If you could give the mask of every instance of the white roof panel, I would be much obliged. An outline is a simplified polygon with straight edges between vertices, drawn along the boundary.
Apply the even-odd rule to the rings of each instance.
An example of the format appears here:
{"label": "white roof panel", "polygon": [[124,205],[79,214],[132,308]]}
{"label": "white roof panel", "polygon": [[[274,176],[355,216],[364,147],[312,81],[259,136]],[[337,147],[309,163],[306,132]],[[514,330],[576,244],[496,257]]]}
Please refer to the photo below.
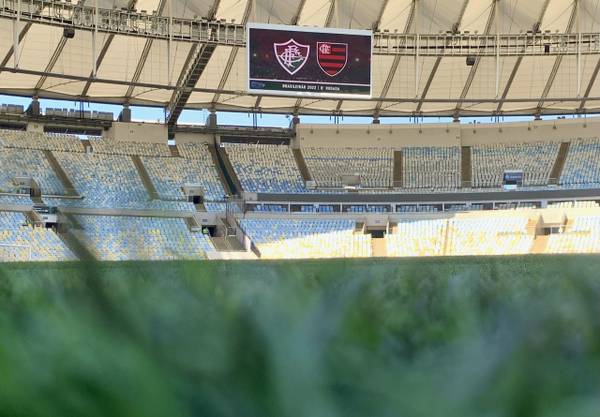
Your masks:
{"label": "white roof panel", "polygon": [[469,1],[465,10],[460,27],[460,30],[467,30],[473,33],[477,32],[480,33],[484,33],[485,29],[492,7],[492,0],[480,0],[478,1]]}
{"label": "white roof panel", "polygon": [[[555,57],[551,56],[545,57],[541,57],[527,57],[523,58],[521,65],[518,70],[512,84],[511,88],[508,93],[507,98],[526,98],[531,97],[540,98],[548,80],[551,71],[555,61]],[[507,102],[504,107],[511,106]]]}
{"label": "white roof panel", "polygon": [[[62,36],[62,29],[55,27],[43,25],[32,25],[20,44],[20,48],[19,67],[31,70],[44,71]],[[12,65],[12,58],[8,65]]]}
{"label": "white roof panel", "polygon": [[330,0],[306,0],[304,6],[302,10],[299,18],[298,25],[305,26],[317,26],[321,27],[325,26],[325,22],[329,11],[330,5]]}
{"label": "white roof panel", "polygon": [[296,13],[299,5],[298,0],[254,0],[252,9],[249,20],[252,22],[256,22],[276,24],[289,24]]}
{"label": "white roof panel", "polygon": [[412,6],[412,0],[389,0],[383,13],[379,27],[380,30],[387,30],[391,32],[397,31],[401,33],[403,32],[409,17]]}
{"label": "white roof panel", "polygon": [[106,53],[98,69],[98,78],[125,81],[132,80],[143,50],[146,40],[140,37],[133,37],[116,35],[112,40],[111,44]]}
{"label": "white roof panel", "polygon": [[[478,98],[496,98],[496,59],[492,57],[481,58],[475,77],[474,77],[466,97],[471,99]],[[517,57],[504,57],[499,60],[499,76],[498,91],[500,97],[505,88],[511,73],[517,60]],[[497,105],[493,104],[494,111]]]}
{"label": "white roof panel", "polygon": [[471,68],[466,65],[464,57],[446,57],[442,59],[438,69],[431,83],[429,90],[427,94],[427,98],[449,99],[460,97]]}
{"label": "white roof panel", "polygon": [[220,0],[216,15],[216,19],[225,19],[226,21],[230,21],[241,22],[243,17],[246,6],[247,0]]}
{"label": "white roof panel", "polygon": [[330,26],[339,28],[360,29],[371,29],[377,21],[382,9],[385,5],[385,0],[369,0],[368,2],[363,0],[339,0],[334,3],[334,9],[332,21]]}
{"label": "white roof panel", "polygon": [[[85,77],[89,76],[93,69],[92,38],[92,32],[77,30],[74,38],[66,40],[62,52],[58,58],[51,72],[62,74],[67,74]],[[104,33],[99,33],[96,42],[96,50],[98,54],[109,34]]]}

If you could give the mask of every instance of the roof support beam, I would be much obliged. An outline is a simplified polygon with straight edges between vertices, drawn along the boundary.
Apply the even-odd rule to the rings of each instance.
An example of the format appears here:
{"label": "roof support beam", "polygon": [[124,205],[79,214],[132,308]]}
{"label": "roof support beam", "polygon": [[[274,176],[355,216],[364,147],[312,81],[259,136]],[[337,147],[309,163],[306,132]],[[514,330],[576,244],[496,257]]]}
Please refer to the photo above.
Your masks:
{"label": "roof support beam", "polygon": [[[153,38],[147,38],[141,54],[132,78],[132,85],[128,89],[125,95],[126,102],[132,97],[134,89],[134,84],[138,82],[144,67],[153,43]],[[156,11],[157,15],[161,16],[166,4],[166,0],[159,0],[159,2]]]}
{"label": "roof support beam", "polygon": [[[108,36],[98,56],[96,63],[96,71],[99,69],[106,54],[115,36],[116,35],[111,33]],[[90,73],[89,79],[86,83],[81,94],[81,98],[86,96],[94,78],[96,74],[92,70]],[[130,0],[127,6],[127,10],[134,10],[137,0]]]}
{"label": "roof support beam", "polygon": [[[18,43],[20,44],[32,26],[34,24],[31,22],[27,22],[21,30],[18,36]],[[9,48],[9,49],[3,60],[0,63],[0,67],[3,67],[7,65],[14,52],[14,45]],[[43,7],[40,4],[37,9],[38,14],[42,9]]]}
{"label": "roof support beam", "polygon": [[[63,36],[58,43],[53,54],[50,59],[46,67],[45,72],[52,72],[52,71],[66,44],[68,39]],[[38,81],[35,87],[35,96],[38,96],[38,91],[42,88],[44,84],[47,79],[47,76],[42,76]],[[84,4],[85,0],[79,0],[76,4],[80,6]]]}
{"label": "roof support beam", "polygon": [[[554,82],[556,76],[561,65],[563,56],[559,54],[555,59],[554,64],[539,101],[537,107],[536,114],[535,112],[536,117],[539,117],[543,106],[547,96]],[[574,25],[578,17],[579,0],[574,0],[570,16],[566,30],[567,33],[571,33]]]}
{"label": "roof support beam", "polygon": [[[329,27],[330,26],[334,16],[335,8],[336,4],[336,0],[330,0],[330,3],[324,25],[325,27]],[[298,98],[295,103],[294,108],[293,115],[297,115],[302,104],[303,99],[302,98]]]}
{"label": "roof support beam", "polygon": [[[466,103],[496,103],[499,101],[493,98],[487,99],[478,98],[452,99],[432,98],[434,99],[424,99],[425,102],[438,103],[454,103],[458,101]],[[391,103],[415,103],[418,101],[414,98],[398,97],[391,97],[389,98],[381,98],[361,99],[361,101],[377,102],[382,100]],[[31,70],[9,66],[7,67],[0,67],[0,70],[12,73],[25,74],[38,76],[45,75],[44,71]],[[162,84],[138,82],[133,87],[173,91],[176,87]],[[551,97],[547,100],[558,101],[581,102],[585,100],[600,101],[600,96],[582,97],[566,97]],[[230,90],[220,90],[216,88],[205,88],[193,87],[192,92],[208,93],[213,94],[219,93],[228,94],[238,94],[240,91]],[[76,81],[86,81],[88,76],[79,76],[67,74],[55,73],[48,74],[48,77]],[[102,83],[120,85],[130,85],[132,81],[122,80],[117,80],[98,78],[97,82]],[[537,101],[529,97],[521,97],[519,98],[507,98],[505,102],[526,103],[531,103]],[[43,96],[47,98],[57,98],[72,99],[77,97],[69,94],[50,93]],[[21,91],[21,94],[29,95],[30,90],[18,89],[20,90],[1,89],[0,91],[13,94],[17,91]],[[99,100],[98,102],[124,103],[122,99],[106,101]],[[448,117],[448,113],[440,114],[436,113],[433,116],[443,115]],[[250,96],[256,96],[253,94],[247,94]],[[155,102],[154,106],[159,106]],[[359,114],[366,116],[369,114]],[[322,111],[320,114],[325,115]],[[557,112],[561,114],[565,112]]]}
{"label": "roof support beam", "polygon": [[[19,43],[22,41],[31,27],[32,26],[32,22],[27,22],[21,30],[19,34],[18,39]],[[0,63],[1,68],[2,67],[6,66],[13,55],[13,46],[11,46],[3,59]]]}
{"label": "roof support beam", "polygon": [[[512,85],[513,81],[517,74],[523,59],[523,56],[519,56],[515,62],[515,64],[508,79],[495,112],[496,116],[500,114],[504,103]],[[550,2],[550,0],[545,0],[537,20],[534,24],[532,28],[533,33],[537,33],[539,30]]]}
{"label": "roof support beam", "polygon": [[[479,65],[482,57],[476,57],[475,63],[471,68],[462,91],[460,98],[463,99],[466,97],[474,79]],[[496,20],[497,9],[499,0],[493,0],[491,4],[491,8],[486,24],[484,31],[484,35],[488,35],[490,32],[493,24]],[[453,116],[455,120],[460,116],[460,111],[461,107],[460,103],[457,103]]]}
{"label": "roof support beam", "polygon": [[[174,137],[176,123],[192,92],[190,89],[194,87],[203,73],[215,50],[217,45],[213,43],[207,43],[200,45],[195,43],[190,50],[187,58],[167,108],[167,118],[166,122],[168,127],[169,138]],[[210,20],[214,19],[221,0],[215,0],[207,16]]]}
{"label": "roof support beam", "polygon": [[[380,25],[382,17],[388,4],[389,0],[383,0],[378,15],[376,19],[372,24],[372,28],[374,31],[378,29]],[[342,99],[343,100],[338,100],[335,111],[336,114],[339,114],[344,100]]]}
{"label": "roof support beam", "polygon": [[[240,47],[234,46],[231,51],[222,76],[219,85],[219,89],[223,89],[226,83],[238,53]],[[242,25],[246,25],[250,15],[253,5],[253,0],[247,0],[246,7],[242,19]],[[213,105],[217,103],[220,97],[220,93],[216,93],[212,101]]]}
{"label": "roof support beam", "polygon": [[[377,102],[373,116],[373,118],[378,118],[383,102],[382,100],[386,98],[388,92],[397,70],[400,62],[401,56],[395,56],[391,66],[390,71],[387,77],[381,92],[380,97],[380,101]],[[416,5],[418,0],[412,0],[411,6],[407,20],[405,26],[403,33],[408,34],[415,18],[416,10]]]}
{"label": "roof support beam", "polygon": [[581,112],[585,109],[585,105],[587,100],[587,98],[591,92],[591,91],[600,71],[600,59],[599,59],[592,73],[591,77],[580,105],[578,109],[579,112]]}
{"label": "roof support beam", "polygon": [[290,21],[290,24],[293,25],[297,25],[300,18],[303,10],[306,3],[306,0],[300,0],[299,5],[295,14]]}
{"label": "roof support beam", "polygon": [[379,28],[381,24],[381,20],[389,2],[389,0],[384,0],[382,3],[381,7],[376,20],[373,23],[372,28],[374,31],[379,30]]}
{"label": "roof support beam", "polygon": [[[427,95],[429,89],[441,62],[442,58],[441,56],[438,56],[435,61],[427,81],[424,87],[423,91],[421,95],[421,99],[425,98]],[[470,0],[464,0],[462,7],[457,19],[452,28],[452,33],[458,33],[462,22],[463,17]],[[421,110],[423,103],[422,99],[420,100],[416,108],[415,113],[418,114]]]}

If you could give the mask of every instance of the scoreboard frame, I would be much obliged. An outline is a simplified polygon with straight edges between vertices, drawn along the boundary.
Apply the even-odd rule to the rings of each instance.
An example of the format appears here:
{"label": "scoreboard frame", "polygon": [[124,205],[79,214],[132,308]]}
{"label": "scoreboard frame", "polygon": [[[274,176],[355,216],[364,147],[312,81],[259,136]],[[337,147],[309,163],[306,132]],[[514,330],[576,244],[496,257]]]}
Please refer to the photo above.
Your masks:
{"label": "scoreboard frame", "polygon": [[[246,60],[247,70],[246,89],[247,93],[256,95],[315,98],[352,99],[371,99],[373,91],[373,31],[352,29],[310,27],[257,23],[247,23],[246,28]],[[312,80],[296,80],[292,77],[308,60],[310,56],[306,57],[300,68],[295,69],[293,73],[286,69],[289,74],[289,79],[275,79],[251,77],[251,33],[253,29],[287,32],[294,32],[305,33],[309,35],[315,35],[324,34],[326,40],[328,35],[341,35],[365,37],[369,37],[370,50],[368,51],[369,59],[368,69],[369,75],[367,83],[327,82]],[[297,89],[268,88],[266,84],[294,85]],[[348,91],[354,88],[365,88],[368,87],[368,93],[359,93]],[[334,92],[316,90],[325,86],[329,88],[338,88],[341,90]],[[325,71],[318,59],[317,64]],[[306,88],[313,88],[307,91]],[[346,54],[348,62],[348,52]]]}

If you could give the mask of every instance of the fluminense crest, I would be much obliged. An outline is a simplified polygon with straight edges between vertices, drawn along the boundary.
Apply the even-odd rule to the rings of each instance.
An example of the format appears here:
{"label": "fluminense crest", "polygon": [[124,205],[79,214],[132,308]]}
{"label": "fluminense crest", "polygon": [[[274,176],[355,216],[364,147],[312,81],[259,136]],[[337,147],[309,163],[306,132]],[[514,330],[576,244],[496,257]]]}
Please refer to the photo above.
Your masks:
{"label": "fluminense crest", "polygon": [[297,72],[304,66],[308,59],[310,49],[310,45],[303,45],[297,42],[293,38],[284,43],[273,43],[275,54],[280,65],[291,75],[295,74]]}

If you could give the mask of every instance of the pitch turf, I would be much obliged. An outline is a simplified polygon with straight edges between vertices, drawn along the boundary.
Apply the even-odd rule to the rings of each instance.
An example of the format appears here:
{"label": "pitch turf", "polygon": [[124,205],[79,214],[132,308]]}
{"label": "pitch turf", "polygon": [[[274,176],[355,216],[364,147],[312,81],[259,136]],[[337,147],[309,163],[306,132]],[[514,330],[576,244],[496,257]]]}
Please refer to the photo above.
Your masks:
{"label": "pitch turf", "polygon": [[278,262],[175,262],[76,264],[0,264],[0,416],[140,416],[325,417],[378,416],[405,417],[597,416],[600,403],[600,258],[585,256],[524,257]]}

